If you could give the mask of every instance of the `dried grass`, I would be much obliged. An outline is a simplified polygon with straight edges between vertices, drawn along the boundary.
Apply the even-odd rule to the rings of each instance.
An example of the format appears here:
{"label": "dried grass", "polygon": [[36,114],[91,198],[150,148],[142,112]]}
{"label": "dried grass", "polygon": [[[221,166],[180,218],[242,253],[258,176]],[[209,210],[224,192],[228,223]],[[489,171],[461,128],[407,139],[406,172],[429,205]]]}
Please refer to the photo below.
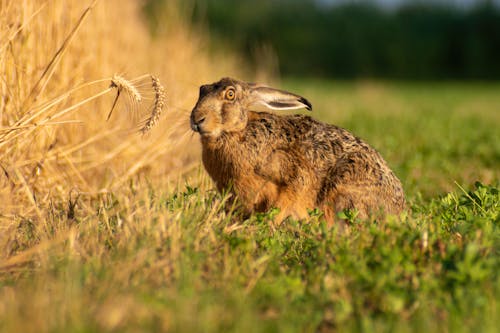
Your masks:
{"label": "dried grass", "polygon": [[[18,284],[27,275],[41,277],[38,295],[6,285],[0,287],[0,330],[13,332],[48,331],[55,324],[95,306],[91,311],[106,312],[118,302],[99,305],[95,298],[85,295],[69,295],[67,287],[45,274],[45,268],[69,258],[107,263],[103,258],[109,254],[109,243],[102,235],[115,236],[118,227],[126,227],[120,241],[126,242],[147,230],[162,243],[161,234],[174,232],[172,221],[179,225],[177,213],[158,214],[154,211],[149,190],[153,183],[156,189],[172,188],[171,184],[182,183],[180,178],[199,165],[197,139],[190,134],[188,115],[195,101],[199,85],[232,72],[231,60],[226,55],[220,67],[203,51],[203,36],[182,19],[175,1],[169,1],[164,21],[166,33],[153,40],[144,24],[139,1],[133,0],[79,1],[73,0],[0,1],[0,276]],[[121,330],[122,313],[136,310],[132,303],[126,310],[112,314],[116,320],[101,315],[97,320],[105,328]],[[128,278],[135,267],[149,258],[138,253],[136,261],[116,267],[115,276]],[[65,301],[86,298],[90,300],[74,307],[68,303],[51,306],[51,301],[59,298]],[[17,318],[15,313],[30,313],[30,320],[2,320]],[[105,121],[110,109],[116,109],[111,119]],[[157,232],[157,220],[165,231]],[[119,208],[107,210],[120,200]],[[136,131],[141,124],[140,132],[148,134],[146,138]],[[168,87],[168,100],[162,84]]]}
{"label": "dried grass", "polygon": [[[181,19],[174,1],[167,6],[165,17],[163,31],[167,32],[152,40],[144,23],[139,2],[114,0],[81,2],[77,1],[54,0],[50,1],[16,1],[0,7],[0,136],[0,196],[3,216],[20,215],[27,218],[44,219],[45,199],[66,195],[73,189],[87,193],[98,193],[116,188],[132,177],[144,174],[157,183],[163,183],[191,169],[199,154],[196,138],[190,135],[188,115],[196,99],[197,89],[200,84],[233,72],[235,62],[226,56],[220,66],[213,66],[214,60],[203,52],[203,36]],[[114,108],[113,91],[120,94],[115,110],[123,108],[130,112],[114,112],[112,118],[106,122],[106,115]],[[137,124],[141,124],[139,131],[148,137],[142,137],[131,132]],[[128,73],[108,78],[104,78],[114,72]],[[146,71],[156,75],[139,76]],[[168,100],[162,83],[168,87]],[[139,117],[131,122],[130,114]],[[127,25],[120,24],[127,17]],[[172,112],[161,112],[167,108]]]}

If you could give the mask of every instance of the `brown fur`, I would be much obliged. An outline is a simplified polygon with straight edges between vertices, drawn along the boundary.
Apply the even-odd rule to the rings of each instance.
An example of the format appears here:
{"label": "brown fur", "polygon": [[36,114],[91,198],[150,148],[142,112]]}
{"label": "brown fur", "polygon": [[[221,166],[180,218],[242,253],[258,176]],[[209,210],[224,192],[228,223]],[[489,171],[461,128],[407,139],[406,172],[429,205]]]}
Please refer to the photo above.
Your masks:
{"label": "brown fur", "polygon": [[[215,83],[201,87],[199,99],[191,114],[191,122],[193,129],[201,134],[203,164],[220,191],[229,190],[238,197],[247,213],[256,211],[263,212],[273,207],[280,207],[279,222],[289,216],[300,219],[308,218],[308,209],[319,208],[325,212],[325,218],[332,224],[337,213],[346,209],[356,209],[362,218],[381,211],[395,215],[403,210],[405,201],[401,183],[377,151],[361,140],[342,128],[320,122],[306,115],[291,115],[283,116],[272,113],[249,111],[252,106],[261,103],[276,109],[310,107],[306,99],[297,95],[273,89],[226,78]],[[227,99],[227,89],[235,89],[235,99]]]}

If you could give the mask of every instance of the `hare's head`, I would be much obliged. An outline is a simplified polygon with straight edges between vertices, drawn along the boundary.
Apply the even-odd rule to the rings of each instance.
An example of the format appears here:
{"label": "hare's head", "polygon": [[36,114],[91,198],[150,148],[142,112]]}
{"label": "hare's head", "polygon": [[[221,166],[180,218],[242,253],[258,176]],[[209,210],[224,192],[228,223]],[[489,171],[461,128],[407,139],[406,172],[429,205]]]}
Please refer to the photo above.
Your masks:
{"label": "hare's head", "polygon": [[224,78],[219,81],[211,84],[201,86],[198,100],[192,111],[190,120],[193,131],[199,132],[202,136],[215,137],[219,136],[224,132],[234,132],[243,130],[246,127],[248,119],[247,110],[254,110],[262,109],[275,110],[286,110],[304,108],[311,110],[312,106],[305,98],[288,92],[256,84],[244,82],[229,78]]}

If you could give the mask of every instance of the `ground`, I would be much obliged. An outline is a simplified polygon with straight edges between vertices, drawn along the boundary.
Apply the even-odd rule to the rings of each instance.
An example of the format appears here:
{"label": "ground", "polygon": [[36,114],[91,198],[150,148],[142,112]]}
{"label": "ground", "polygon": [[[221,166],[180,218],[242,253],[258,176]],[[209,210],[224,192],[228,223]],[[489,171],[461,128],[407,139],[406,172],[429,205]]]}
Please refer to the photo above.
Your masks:
{"label": "ground", "polygon": [[352,212],[345,212],[352,224],[346,232],[327,227],[321,220],[321,212],[312,211],[308,222],[288,221],[279,227],[273,225],[274,210],[242,221],[237,211],[227,210],[224,196],[216,193],[201,167],[174,186],[150,181],[146,175],[137,176],[114,192],[95,196],[54,197],[40,208],[43,220],[17,216],[12,222],[17,235],[4,244],[0,272],[0,332],[125,332],[148,331],[193,332],[332,332],[358,331],[497,332],[500,313],[500,199],[499,191],[500,167],[500,85],[491,83],[459,83],[353,82],[286,80],[280,86],[309,98],[313,105],[313,116],[349,129],[379,150],[402,181],[407,195],[409,211],[402,216],[376,221],[359,221]]}

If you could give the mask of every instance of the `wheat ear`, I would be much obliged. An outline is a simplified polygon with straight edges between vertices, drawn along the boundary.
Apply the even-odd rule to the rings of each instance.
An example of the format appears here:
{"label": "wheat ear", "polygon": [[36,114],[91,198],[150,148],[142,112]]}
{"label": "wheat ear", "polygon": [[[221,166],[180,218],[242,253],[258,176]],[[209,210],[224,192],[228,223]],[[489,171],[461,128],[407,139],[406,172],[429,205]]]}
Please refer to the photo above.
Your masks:
{"label": "wheat ear", "polygon": [[110,88],[117,88],[117,94],[107,118],[109,120],[112,113],[117,102],[118,98],[122,92],[129,97],[133,105],[137,105],[141,103],[142,99],[142,96],[135,86],[129,81],[116,74],[112,76]]}
{"label": "wheat ear", "polygon": [[152,85],[155,92],[155,99],[151,114],[146,120],[144,125],[140,130],[142,134],[144,134],[151,130],[158,122],[163,108],[165,103],[165,97],[164,88],[157,77],[151,75]]}

